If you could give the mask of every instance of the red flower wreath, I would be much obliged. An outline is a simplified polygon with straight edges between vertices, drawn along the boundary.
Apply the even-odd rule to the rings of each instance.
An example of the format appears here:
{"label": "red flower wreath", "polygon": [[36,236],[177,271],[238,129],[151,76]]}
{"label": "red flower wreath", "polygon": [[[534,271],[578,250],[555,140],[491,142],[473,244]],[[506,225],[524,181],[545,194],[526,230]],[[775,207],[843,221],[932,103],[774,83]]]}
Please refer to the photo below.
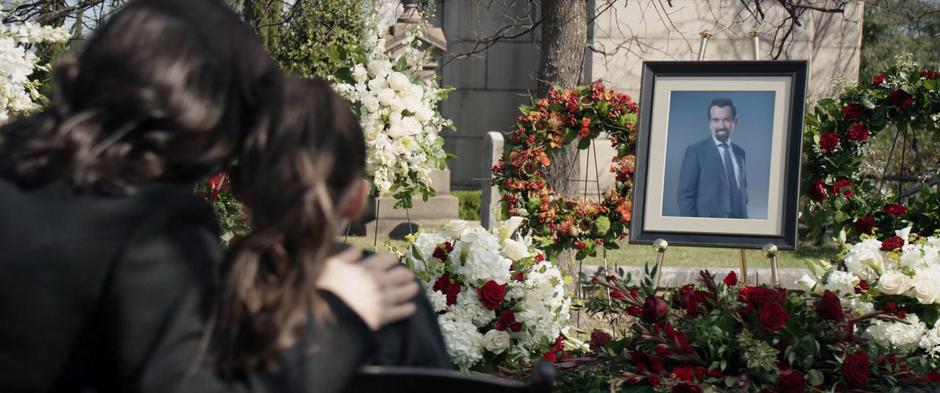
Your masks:
{"label": "red flower wreath", "polygon": [[[627,232],[631,216],[631,202],[630,195],[634,175],[637,106],[630,96],[611,90],[598,81],[591,85],[570,89],[551,88],[547,98],[540,99],[532,106],[523,106],[513,131],[508,136],[508,154],[493,167],[494,181],[503,195],[501,205],[506,216],[525,216],[543,250],[555,254],[565,249],[577,249],[577,260],[596,253],[596,247],[617,248],[615,240],[622,239]],[[605,193],[601,201],[591,201],[559,195],[552,189],[547,178],[552,152],[576,141],[580,149],[587,149],[592,141],[602,132],[606,133],[616,151],[609,170],[616,175],[614,187]]]}

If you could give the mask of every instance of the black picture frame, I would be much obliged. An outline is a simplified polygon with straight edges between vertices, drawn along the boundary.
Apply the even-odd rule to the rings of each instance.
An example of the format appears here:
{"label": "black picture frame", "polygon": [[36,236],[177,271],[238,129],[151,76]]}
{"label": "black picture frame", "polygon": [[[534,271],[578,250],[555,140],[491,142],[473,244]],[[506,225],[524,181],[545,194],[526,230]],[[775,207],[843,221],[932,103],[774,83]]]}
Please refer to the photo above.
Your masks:
{"label": "black picture frame", "polygon": [[[632,221],[630,226],[629,243],[650,244],[659,239],[664,239],[672,245],[737,248],[760,248],[767,244],[774,244],[780,249],[793,249],[797,247],[798,204],[800,192],[800,167],[808,66],[806,61],[652,61],[643,63],[635,175],[634,180]],[[773,167],[772,157],[767,168],[782,168],[782,174],[766,181],[773,184],[780,193],[776,198],[768,190],[766,199],[779,198],[774,204],[775,213],[766,208],[765,221],[775,219],[774,233],[746,233],[739,230],[705,230],[682,228],[664,228],[662,222],[652,226],[654,219],[664,222],[689,222],[689,226],[728,227],[740,222],[733,218],[709,217],[664,217],[666,169],[662,169],[661,178],[651,177],[650,154],[665,157],[668,141],[657,147],[658,151],[651,151],[651,131],[666,132],[667,137],[655,136],[668,139],[669,129],[665,129],[654,119],[669,115],[656,113],[665,109],[656,107],[654,97],[662,97],[680,89],[663,90],[657,95],[658,82],[672,80],[674,85],[687,80],[719,81],[732,79],[745,81],[749,78],[756,80],[789,80],[787,97],[773,97],[785,100],[786,114],[773,112],[773,117],[780,116],[785,125],[771,128],[771,136],[778,132],[785,132],[776,147],[785,146],[785,151],[772,156],[784,160]],[[658,188],[660,200],[656,203],[648,203],[652,193],[651,185]],[[702,113],[703,127],[707,135],[707,109]],[[661,206],[658,214],[651,210],[655,206]],[[744,220],[759,225],[759,220]],[[729,85],[727,91],[738,91]],[[667,113],[673,107],[665,104]],[[661,166],[665,166],[666,158],[662,158]]]}

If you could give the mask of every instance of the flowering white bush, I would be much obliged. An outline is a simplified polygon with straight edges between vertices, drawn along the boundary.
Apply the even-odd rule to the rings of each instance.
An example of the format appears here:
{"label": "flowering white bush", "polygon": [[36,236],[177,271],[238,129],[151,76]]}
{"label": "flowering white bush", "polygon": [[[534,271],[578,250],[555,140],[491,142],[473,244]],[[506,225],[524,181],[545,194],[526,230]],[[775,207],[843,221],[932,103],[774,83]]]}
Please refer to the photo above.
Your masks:
{"label": "flowering white bush", "polygon": [[884,316],[893,316],[896,320],[872,319],[871,323],[860,326],[860,330],[887,351],[906,355],[919,348],[931,356],[940,359],[940,283],[940,236],[923,237],[912,235],[910,227],[895,231],[896,236],[881,240],[872,237],[864,238],[859,243],[846,245],[839,264],[834,265],[816,264],[810,265],[813,275],[805,276],[796,282],[797,287],[817,293],[830,291],[839,296],[842,302],[855,317],[877,314]]}
{"label": "flowering white bush", "polygon": [[21,25],[0,25],[0,123],[6,122],[11,115],[28,113],[38,108],[37,101],[42,98],[37,89],[38,82],[28,79],[35,70],[46,66],[37,64],[38,58],[24,45],[45,42],[65,42],[69,37],[68,29],[36,25],[31,23],[25,23]]}
{"label": "flowering white bush", "polygon": [[438,134],[445,127],[452,127],[452,123],[441,116],[437,110],[438,105],[446,96],[449,90],[440,88],[436,80],[421,77],[419,73],[429,61],[428,53],[419,50],[416,35],[412,33],[404,43],[404,48],[395,59],[385,52],[385,41],[376,29],[366,29],[362,53],[357,56],[358,64],[336,76],[334,87],[338,93],[349,100],[360,117],[368,148],[367,169],[376,190],[383,195],[393,193],[398,202],[395,207],[411,207],[411,198],[417,190],[425,198],[434,195],[430,175],[433,170],[445,168],[446,153],[443,148],[443,140]]}
{"label": "flowering white bush", "polygon": [[522,217],[513,217],[490,232],[477,228],[470,228],[465,221],[452,221],[445,225],[442,232],[422,233],[413,238],[403,260],[425,283],[434,311],[439,313],[439,322],[452,360],[462,370],[491,367],[497,365],[509,367],[523,365],[548,353],[555,353],[563,343],[562,335],[568,330],[570,299],[565,296],[564,280],[558,268],[546,259],[542,252],[532,247],[530,238],[511,237],[522,222]]}

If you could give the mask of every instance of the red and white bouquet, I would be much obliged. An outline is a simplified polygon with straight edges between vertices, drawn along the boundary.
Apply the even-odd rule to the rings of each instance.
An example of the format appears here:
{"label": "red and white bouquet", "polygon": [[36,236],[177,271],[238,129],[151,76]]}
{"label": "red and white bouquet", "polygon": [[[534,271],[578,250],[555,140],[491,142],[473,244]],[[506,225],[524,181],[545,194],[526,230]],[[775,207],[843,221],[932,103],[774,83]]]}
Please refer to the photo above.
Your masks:
{"label": "red and white bouquet", "polygon": [[512,217],[489,232],[482,228],[469,226],[467,222],[456,220],[445,224],[441,232],[422,233],[413,238],[403,261],[425,282],[427,293],[436,312],[452,361],[462,370],[520,366],[542,357],[550,360],[563,346],[563,335],[568,329],[570,300],[565,293],[564,279],[559,269],[545,258],[545,254],[533,247],[530,237],[511,236],[522,223],[522,217]]}

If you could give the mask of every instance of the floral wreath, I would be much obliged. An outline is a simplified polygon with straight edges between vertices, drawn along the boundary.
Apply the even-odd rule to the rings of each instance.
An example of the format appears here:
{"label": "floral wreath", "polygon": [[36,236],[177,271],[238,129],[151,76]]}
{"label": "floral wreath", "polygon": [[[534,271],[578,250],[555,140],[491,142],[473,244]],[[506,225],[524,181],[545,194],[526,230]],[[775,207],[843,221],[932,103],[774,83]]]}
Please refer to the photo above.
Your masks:
{"label": "floral wreath", "polygon": [[[577,249],[576,259],[580,260],[596,254],[596,247],[611,249],[619,248],[614,240],[622,239],[628,231],[632,205],[630,194],[633,184],[635,157],[637,106],[630,96],[605,87],[600,80],[588,86],[562,90],[553,86],[547,97],[539,100],[532,106],[525,105],[519,108],[524,113],[518,117],[515,128],[508,137],[508,154],[493,167],[494,181],[502,194],[501,205],[503,215],[527,217],[527,227],[533,231],[533,238],[539,241],[543,250],[553,256],[565,249]],[[586,149],[601,132],[606,132],[616,152],[609,170],[616,175],[614,187],[605,193],[599,202],[558,195],[546,179],[552,153],[577,140],[578,149]]]}
{"label": "floral wreath", "polygon": [[807,115],[804,141],[803,188],[807,203],[803,204],[801,223],[810,229],[810,238],[818,238],[827,226],[834,224],[833,231],[843,239],[858,239],[864,234],[891,237],[897,228],[911,224],[928,234],[939,228],[940,196],[925,187],[919,196],[905,204],[896,203],[898,197],[880,192],[877,179],[862,177],[863,156],[872,137],[893,123],[902,134],[914,130],[922,130],[929,133],[940,131],[940,71],[922,68],[908,56],[901,56],[881,74],[875,75],[869,83],[845,87],[838,99],[823,99],[818,102],[813,112]]}

